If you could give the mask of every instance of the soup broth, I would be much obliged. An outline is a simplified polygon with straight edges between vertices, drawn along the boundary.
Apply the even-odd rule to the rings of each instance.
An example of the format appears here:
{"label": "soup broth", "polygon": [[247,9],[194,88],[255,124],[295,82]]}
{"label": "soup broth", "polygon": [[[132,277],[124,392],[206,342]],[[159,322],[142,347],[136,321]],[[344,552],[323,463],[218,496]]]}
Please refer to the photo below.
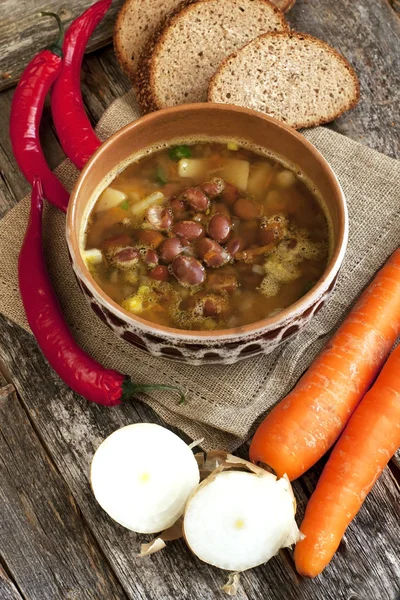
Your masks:
{"label": "soup broth", "polygon": [[315,194],[297,174],[282,164],[243,147],[232,141],[227,143],[203,142],[179,145],[153,152],[128,165],[99,196],[90,213],[85,234],[83,257],[95,280],[108,296],[128,311],[149,321],[166,326],[192,330],[210,330],[237,327],[255,322],[277,313],[297,300],[313,287],[325,270],[329,255],[329,228],[325,213]]}

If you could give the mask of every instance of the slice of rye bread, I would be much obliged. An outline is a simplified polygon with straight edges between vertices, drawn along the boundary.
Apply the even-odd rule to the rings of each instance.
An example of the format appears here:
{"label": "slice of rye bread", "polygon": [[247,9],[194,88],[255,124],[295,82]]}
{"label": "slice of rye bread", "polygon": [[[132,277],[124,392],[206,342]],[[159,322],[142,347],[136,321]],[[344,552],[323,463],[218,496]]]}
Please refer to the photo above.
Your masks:
{"label": "slice of rye bread", "polygon": [[331,121],[357,104],[360,94],[359,83],[356,73],[346,59],[326,43],[307,34],[293,33],[274,33],[262,35],[231,55],[223,61],[210,82],[208,97],[209,102],[226,103],[243,106],[263,112],[297,129],[315,126]]}
{"label": "slice of rye bread", "polygon": [[[126,0],[118,13],[114,29],[114,49],[119,63],[123,71],[134,81],[140,56],[145,46],[160,26],[170,14],[178,11],[195,0]],[[281,11],[286,12],[292,7],[296,0],[271,0]]]}
{"label": "slice of rye bread", "polygon": [[140,56],[146,44],[164,21],[167,16],[178,8],[180,9],[187,5],[194,0],[126,0],[120,10],[115,23],[113,38],[115,54],[122,69],[133,82],[135,78]]}
{"label": "slice of rye bread", "polygon": [[145,112],[190,102],[206,101],[209,80],[223,59],[261,33],[272,31],[286,31],[288,27],[282,12],[267,0],[198,0],[170,17],[149,42],[143,52],[138,68],[136,84],[139,104]]}

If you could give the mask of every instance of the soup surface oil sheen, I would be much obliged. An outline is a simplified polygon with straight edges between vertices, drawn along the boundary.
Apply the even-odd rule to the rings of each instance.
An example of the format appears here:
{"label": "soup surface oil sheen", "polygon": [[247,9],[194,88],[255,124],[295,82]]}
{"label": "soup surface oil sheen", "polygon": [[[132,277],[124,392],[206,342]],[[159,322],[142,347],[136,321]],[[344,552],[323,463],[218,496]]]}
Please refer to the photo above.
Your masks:
{"label": "soup surface oil sheen", "polygon": [[329,259],[330,231],[325,211],[316,196],[295,171],[272,159],[232,142],[201,142],[168,147],[148,154],[124,168],[97,199],[90,212],[85,233],[83,257],[94,279],[109,297],[131,313],[148,321],[169,327],[193,330],[215,330],[240,327],[273,315],[292,304],[310,290],[322,275]]}

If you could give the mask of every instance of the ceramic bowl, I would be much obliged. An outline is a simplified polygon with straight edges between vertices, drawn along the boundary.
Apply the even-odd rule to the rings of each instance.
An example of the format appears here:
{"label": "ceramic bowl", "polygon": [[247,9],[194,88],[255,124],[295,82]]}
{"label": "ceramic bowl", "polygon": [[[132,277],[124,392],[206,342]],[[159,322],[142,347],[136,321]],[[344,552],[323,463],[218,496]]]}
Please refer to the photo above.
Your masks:
{"label": "ceramic bowl", "polygon": [[[344,256],[348,233],[348,222],[345,198],[336,177],[323,157],[301,134],[272,118],[244,108],[220,104],[201,103],[176,107],[149,114],[124,127],[103,143],[82,171],[72,192],[67,217],[67,241],[74,271],[92,309],[119,337],[153,355],[195,364],[216,363],[228,364],[263,353],[269,353],[280,344],[303,329],[327,300],[333,288]],[[173,144],[174,140],[190,137],[244,139],[257,146],[271,151],[289,165],[296,166],[313,184],[323,198],[330,216],[333,233],[332,253],[325,272],[313,288],[295,303],[273,316],[243,327],[212,331],[192,331],[171,328],[151,323],[126,311],[108,297],[96,283],[86,267],[81,255],[81,243],[88,214],[96,198],[130,159],[156,144]]]}

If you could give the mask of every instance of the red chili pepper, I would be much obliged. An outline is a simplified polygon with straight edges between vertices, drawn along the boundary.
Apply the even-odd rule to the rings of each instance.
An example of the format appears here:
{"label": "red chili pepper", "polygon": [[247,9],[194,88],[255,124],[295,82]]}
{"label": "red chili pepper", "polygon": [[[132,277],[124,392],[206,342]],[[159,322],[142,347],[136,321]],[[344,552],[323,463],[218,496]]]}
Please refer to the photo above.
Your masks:
{"label": "red chili pepper", "polygon": [[111,0],[101,0],[90,7],[72,23],[66,33],[63,45],[63,64],[61,72],[52,89],[51,104],[53,119],[60,143],[67,157],[75,164],[78,169],[82,169],[88,160],[101,144],[101,142],[95,133],[85,111],[80,88],[80,76],[81,64],[87,43],[97,24],[101,21],[111,4]]}
{"label": "red chili pepper", "polygon": [[48,165],[42,150],[39,137],[39,126],[46,96],[51,86],[61,71],[63,29],[59,17],[53,13],[40,13],[56,18],[59,26],[59,34],[55,43],[35,56],[25,69],[13,96],[10,119],[10,136],[13,152],[17,162],[25,177],[31,184],[36,176],[40,177],[43,183],[44,194],[47,200],[65,212],[68,206],[69,194],[58,179],[52,172]]}
{"label": "red chili pepper", "polygon": [[177,387],[166,385],[136,385],[125,375],[117,371],[104,368],[81,349],[76,343],[64,319],[57,299],[47,274],[42,249],[42,219],[43,197],[40,179],[35,177],[31,197],[30,218],[19,257],[18,270],[20,291],[27,319],[31,329],[37,340],[44,355],[52,367],[66,384],[89,401],[108,406],[117,405],[138,393],[161,389],[179,392],[182,402],[184,399],[182,392]]}

